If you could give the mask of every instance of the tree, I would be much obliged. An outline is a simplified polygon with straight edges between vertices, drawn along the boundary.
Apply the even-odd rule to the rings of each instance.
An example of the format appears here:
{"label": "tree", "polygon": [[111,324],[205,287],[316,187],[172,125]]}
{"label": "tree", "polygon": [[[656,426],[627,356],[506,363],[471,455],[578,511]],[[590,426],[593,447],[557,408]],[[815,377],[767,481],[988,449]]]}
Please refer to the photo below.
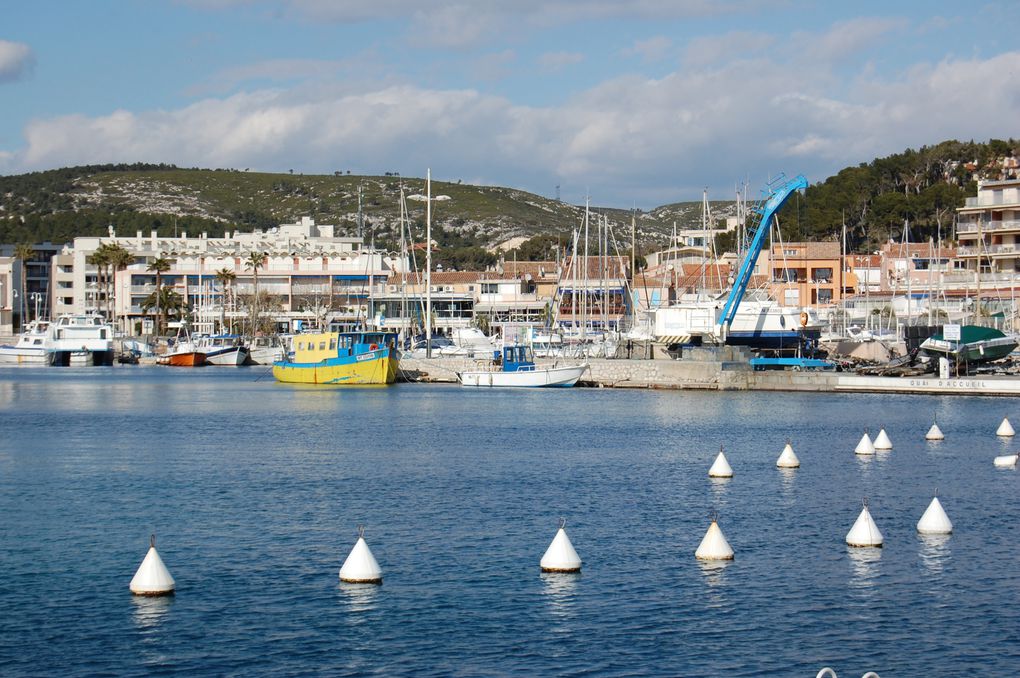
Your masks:
{"label": "tree", "polygon": [[161,289],[161,274],[171,269],[171,261],[162,254],[147,265],[147,270],[156,274],[156,290],[157,294],[154,296],[157,319],[157,325],[156,332],[158,336],[163,333],[163,308],[159,304],[161,296],[159,292]]}
{"label": "tree", "polygon": [[142,301],[141,306],[143,313],[147,315],[151,309],[157,308],[157,316],[162,317],[163,314],[183,316],[186,310],[186,305],[182,296],[170,287],[158,287]]}
{"label": "tree", "polygon": [[252,270],[254,281],[254,292],[253,296],[251,325],[253,337],[255,334],[258,321],[259,296],[258,275],[259,268],[264,268],[266,255],[265,252],[251,251],[244,263],[246,269]]}
{"label": "tree", "polygon": [[[118,244],[111,244],[107,249],[107,257],[108,263],[113,271],[111,278],[113,295],[108,294],[111,305],[116,295],[116,273],[127,268],[127,266],[134,262],[135,257],[126,249]],[[116,305],[112,304],[112,315],[114,322],[116,326]]]}
{"label": "tree", "polygon": [[[226,307],[232,288],[233,283],[236,279],[236,274],[232,269],[224,268],[216,272],[215,277],[221,286],[223,298],[223,302],[221,306],[221,329],[226,325]],[[228,329],[229,333],[233,333],[232,320]]]}
{"label": "tree", "polygon": [[101,291],[105,296],[104,279],[104,273],[109,261],[106,245],[102,245],[90,255],[86,259],[87,263],[96,267],[97,271],[97,284],[96,282],[97,296],[96,303],[97,309],[101,310],[102,306],[100,303],[99,295]]}
{"label": "tree", "polygon": [[32,245],[27,243],[23,243],[16,246],[14,252],[14,256],[20,260],[21,274],[21,303],[22,307],[21,318],[21,326],[24,327],[28,313],[27,282],[27,261],[35,256],[35,251]]}

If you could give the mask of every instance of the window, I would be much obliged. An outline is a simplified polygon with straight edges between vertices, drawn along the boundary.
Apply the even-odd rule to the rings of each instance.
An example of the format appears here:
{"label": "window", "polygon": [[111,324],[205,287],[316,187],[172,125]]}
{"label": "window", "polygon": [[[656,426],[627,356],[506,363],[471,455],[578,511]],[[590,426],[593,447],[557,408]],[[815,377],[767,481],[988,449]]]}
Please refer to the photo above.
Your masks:
{"label": "window", "polygon": [[335,338],[331,338],[329,344],[329,350],[333,350],[337,348],[337,342]]}
{"label": "window", "polygon": [[832,302],[833,293],[831,289],[819,289],[818,292],[817,303],[822,304],[828,304]]}
{"label": "window", "polygon": [[796,249],[783,249],[783,256],[795,257],[799,256],[800,252]]}
{"label": "window", "polygon": [[821,282],[827,282],[831,281],[833,272],[833,268],[816,268],[813,272],[814,279]]}
{"label": "window", "polygon": [[481,294],[498,294],[498,287],[499,287],[497,283],[481,283]]}
{"label": "window", "polygon": [[326,350],[326,343],[325,341],[321,341],[319,344],[319,350],[322,351]]}
{"label": "window", "polygon": [[799,290],[795,289],[786,289],[784,297],[784,305],[791,306],[795,306],[799,305]]}

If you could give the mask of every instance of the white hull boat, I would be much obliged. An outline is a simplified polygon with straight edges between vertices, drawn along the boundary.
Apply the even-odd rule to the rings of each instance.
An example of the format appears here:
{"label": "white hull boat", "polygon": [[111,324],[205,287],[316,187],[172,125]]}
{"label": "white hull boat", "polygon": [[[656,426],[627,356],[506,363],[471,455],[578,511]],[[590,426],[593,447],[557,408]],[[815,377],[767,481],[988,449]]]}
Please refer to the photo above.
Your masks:
{"label": "white hull boat", "polygon": [[112,365],[114,361],[113,328],[100,314],[64,314],[49,325],[49,346],[52,356],[51,365]]}
{"label": "white hull boat", "polygon": [[0,345],[0,364],[7,365],[49,365],[51,361],[48,338],[48,323],[43,321],[35,321],[27,324],[26,328],[14,345]]}
{"label": "white hull boat", "polygon": [[573,387],[589,366],[586,362],[578,365],[541,367],[535,365],[530,347],[522,345],[503,346],[499,361],[494,363],[490,369],[465,371],[457,374],[461,385],[467,387]]}

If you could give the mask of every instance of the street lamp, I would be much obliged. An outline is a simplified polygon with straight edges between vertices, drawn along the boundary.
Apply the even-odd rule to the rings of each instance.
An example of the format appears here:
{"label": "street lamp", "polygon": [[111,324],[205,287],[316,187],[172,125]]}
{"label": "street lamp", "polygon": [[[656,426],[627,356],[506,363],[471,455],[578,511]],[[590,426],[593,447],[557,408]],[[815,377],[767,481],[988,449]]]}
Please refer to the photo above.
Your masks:
{"label": "street lamp", "polygon": [[432,202],[450,200],[449,196],[444,195],[432,196],[431,191],[431,172],[430,167],[427,171],[427,195],[416,194],[408,196],[408,199],[427,202],[426,237],[426,357],[431,359],[431,340],[432,336],[431,319],[432,310],[431,295],[431,226]]}
{"label": "street lamp", "polygon": [[40,313],[40,305],[42,297],[42,294],[38,292],[34,292],[29,295],[35,303],[35,319],[38,320]]}

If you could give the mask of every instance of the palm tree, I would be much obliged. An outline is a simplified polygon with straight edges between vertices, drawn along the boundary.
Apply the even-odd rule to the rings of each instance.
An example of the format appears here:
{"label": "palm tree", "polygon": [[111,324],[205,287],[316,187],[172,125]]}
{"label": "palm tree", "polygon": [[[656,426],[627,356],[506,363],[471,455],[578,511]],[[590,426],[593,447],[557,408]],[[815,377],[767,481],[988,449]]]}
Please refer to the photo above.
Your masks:
{"label": "palm tree", "polygon": [[109,318],[110,310],[110,297],[108,269],[110,264],[110,251],[111,245],[107,243],[97,248],[92,254],[87,257],[87,262],[97,268],[97,281],[96,286],[97,290],[96,305],[98,310],[102,312],[102,303],[100,303],[100,295],[101,293],[106,305],[106,314]]}
{"label": "palm tree", "polygon": [[[134,262],[135,256],[119,244],[111,244],[107,250],[108,263],[112,267],[113,273],[111,277],[112,287],[114,291],[114,295],[108,295],[108,299],[116,294],[116,273],[127,268],[127,266]],[[113,313],[114,325],[116,325],[116,305],[112,305]]]}
{"label": "palm tree", "polygon": [[258,299],[259,295],[258,280],[258,270],[265,267],[266,254],[263,252],[252,251],[245,261],[245,269],[252,269],[254,280],[254,292],[252,300],[252,317],[251,322],[252,336],[256,335],[256,330],[258,318]]}
{"label": "palm tree", "polygon": [[182,315],[187,308],[182,296],[171,287],[164,287],[155,289],[142,301],[141,306],[142,311],[147,315],[151,309],[156,308],[157,314]]}
{"label": "palm tree", "polygon": [[20,260],[21,268],[21,298],[22,305],[21,314],[21,326],[24,327],[28,313],[27,282],[27,261],[35,256],[35,251],[32,245],[27,243],[16,245],[14,252],[14,256]]}
{"label": "palm tree", "polygon": [[[236,274],[232,269],[224,268],[216,272],[215,277],[220,282],[223,292],[223,302],[221,308],[221,328],[226,325],[225,316],[226,318],[226,307],[228,299],[233,283],[236,278]],[[231,325],[228,331],[232,334],[232,318]]]}
{"label": "palm tree", "polygon": [[[158,292],[161,288],[161,274],[171,269],[171,261],[162,254],[147,265],[147,270],[156,274],[156,291]],[[157,294],[154,298],[156,306],[157,324],[157,335],[162,334],[163,322],[163,309],[159,304],[161,295]]]}

